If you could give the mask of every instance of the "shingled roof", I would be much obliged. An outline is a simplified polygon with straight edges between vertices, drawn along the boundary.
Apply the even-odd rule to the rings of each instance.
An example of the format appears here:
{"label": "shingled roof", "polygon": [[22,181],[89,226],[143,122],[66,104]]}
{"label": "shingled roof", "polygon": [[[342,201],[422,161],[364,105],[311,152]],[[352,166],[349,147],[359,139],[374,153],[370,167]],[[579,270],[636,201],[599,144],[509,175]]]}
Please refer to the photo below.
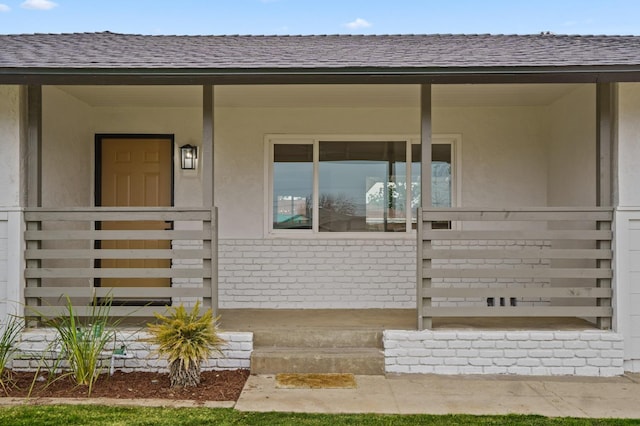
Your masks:
{"label": "shingled roof", "polygon": [[589,68],[592,72],[620,67],[626,71],[640,72],[640,36],[576,36],[545,34],[533,35],[337,35],[315,36],[166,36],[132,35],[103,32],[96,33],[0,35],[0,76],[44,70],[57,73],[76,70],[103,72],[112,72],[153,70],[156,74],[164,70],[175,74],[177,70],[189,70],[202,76],[205,71],[222,73],[237,72],[281,72],[289,70],[304,72],[324,70],[335,73],[349,70],[357,72],[395,71],[418,73],[426,71],[477,69],[551,69],[556,70]]}

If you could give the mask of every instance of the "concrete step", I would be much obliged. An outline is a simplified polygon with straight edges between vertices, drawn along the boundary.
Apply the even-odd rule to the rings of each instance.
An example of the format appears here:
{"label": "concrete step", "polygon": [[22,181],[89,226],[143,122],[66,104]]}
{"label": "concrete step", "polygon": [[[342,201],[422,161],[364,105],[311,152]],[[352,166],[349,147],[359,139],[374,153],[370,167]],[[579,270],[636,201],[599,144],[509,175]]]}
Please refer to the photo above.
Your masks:
{"label": "concrete step", "polygon": [[276,348],[254,347],[251,359],[251,374],[303,373],[350,373],[358,375],[379,375],[384,374],[384,356],[382,350],[377,348],[314,348],[280,347]]}
{"label": "concrete step", "polygon": [[308,348],[382,348],[382,330],[376,329],[364,329],[342,330],[311,328],[302,328],[280,329],[268,330],[254,330],[254,347],[273,347]]}

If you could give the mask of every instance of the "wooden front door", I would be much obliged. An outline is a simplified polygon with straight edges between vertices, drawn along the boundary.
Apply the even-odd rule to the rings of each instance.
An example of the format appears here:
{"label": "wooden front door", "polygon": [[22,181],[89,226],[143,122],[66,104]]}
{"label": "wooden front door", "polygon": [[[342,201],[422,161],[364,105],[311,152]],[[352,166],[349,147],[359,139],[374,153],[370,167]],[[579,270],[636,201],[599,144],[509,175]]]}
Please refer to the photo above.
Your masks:
{"label": "wooden front door", "polygon": [[[97,141],[97,154],[100,170],[97,176],[97,203],[104,207],[160,207],[172,205],[173,136],[98,136]],[[171,259],[103,259],[99,265],[103,268],[171,268]],[[102,278],[99,285],[105,287],[168,287],[172,284],[170,278]],[[108,249],[171,249],[170,240],[101,240],[101,248]],[[162,221],[105,221],[100,224],[102,230],[157,230],[168,229],[172,224]]]}

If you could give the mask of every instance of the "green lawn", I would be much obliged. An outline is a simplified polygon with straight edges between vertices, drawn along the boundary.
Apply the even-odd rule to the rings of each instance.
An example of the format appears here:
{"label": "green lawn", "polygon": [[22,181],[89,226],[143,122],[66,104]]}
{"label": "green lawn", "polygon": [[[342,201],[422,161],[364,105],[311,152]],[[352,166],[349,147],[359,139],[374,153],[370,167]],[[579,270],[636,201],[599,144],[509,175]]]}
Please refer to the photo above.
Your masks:
{"label": "green lawn", "polygon": [[247,413],[226,409],[186,408],[175,409],[165,408],[86,406],[58,405],[60,406],[21,406],[0,408],[0,425],[62,425],[66,426],[77,425],[201,425],[209,424],[216,425],[384,425],[640,425],[640,420],[616,420],[556,418],[552,419],[539,416],[479,416],[457,415],[440,416],[424,415],[375,415],[371,414],[339,415],[282,413]]}

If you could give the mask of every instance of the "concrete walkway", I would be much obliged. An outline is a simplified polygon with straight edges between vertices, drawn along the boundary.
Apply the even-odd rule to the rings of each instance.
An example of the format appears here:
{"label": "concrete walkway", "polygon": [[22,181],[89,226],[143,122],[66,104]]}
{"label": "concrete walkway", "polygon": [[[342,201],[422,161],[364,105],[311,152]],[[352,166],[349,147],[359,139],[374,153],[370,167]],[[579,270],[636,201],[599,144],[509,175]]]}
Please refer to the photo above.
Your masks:
{"label": "concrete walkway", "polygon": [[640,418],[640,374],[630,374],[622,377],[608,378],[485,376],[398,375],[380,376],[356,376],[357,389],[277,389],[274,375],[251,375],[235,408],[242,411],[268,411],[325,413],[458,414],[492,415],[497,414],[535,414],[553,417]]}

